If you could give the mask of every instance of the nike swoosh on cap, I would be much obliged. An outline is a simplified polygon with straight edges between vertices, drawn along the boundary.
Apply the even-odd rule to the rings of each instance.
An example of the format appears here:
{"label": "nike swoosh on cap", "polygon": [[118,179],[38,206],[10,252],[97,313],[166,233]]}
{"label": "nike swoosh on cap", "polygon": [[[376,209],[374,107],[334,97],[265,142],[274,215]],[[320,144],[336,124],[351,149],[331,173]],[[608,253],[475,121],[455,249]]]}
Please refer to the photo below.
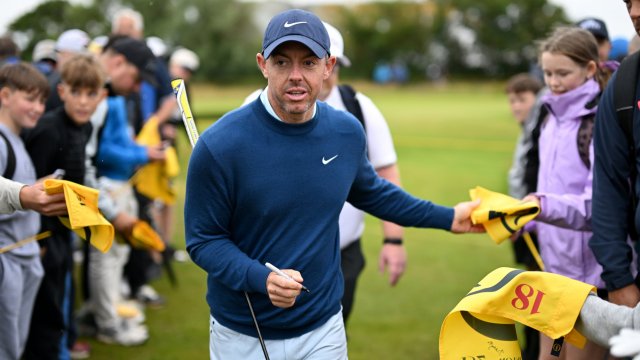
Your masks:
{"label": "nike swoosh on cap", "polygon": [[285,21],[284,27],[287,28],[297,25],[302,24],[306,24],[307,22],[305,21],[289,23],[288,20],[286,23]]}

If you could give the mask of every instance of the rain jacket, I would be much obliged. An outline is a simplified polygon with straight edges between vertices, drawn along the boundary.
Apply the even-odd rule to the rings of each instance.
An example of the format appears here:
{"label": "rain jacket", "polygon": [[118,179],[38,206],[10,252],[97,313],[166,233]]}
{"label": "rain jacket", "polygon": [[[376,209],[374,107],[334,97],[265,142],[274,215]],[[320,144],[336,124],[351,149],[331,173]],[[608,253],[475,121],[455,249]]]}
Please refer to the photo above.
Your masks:
{"label": "rain jacket", "polygon": [[[597,106],[593,100],[600,94],[599,84],[594,80],[589,80],[579,87],[561,95],[546,94],[542,99],[549,110],[549,115],[542,126],[539,144],[540,166],[538,176],[538,186],[536,195],[540,198],[541,212],[537,218],[536,225],[541,255],[547,271],[563,275],[602,288],[604,284],[600,277],[602,270],[588,244],[592,235],[591,228],[592,168],[588,168],[580,158],[577,142],[578,131],[584,116],[595,116]],[[593,143],[589,145],[590,161],[593,165]]]}

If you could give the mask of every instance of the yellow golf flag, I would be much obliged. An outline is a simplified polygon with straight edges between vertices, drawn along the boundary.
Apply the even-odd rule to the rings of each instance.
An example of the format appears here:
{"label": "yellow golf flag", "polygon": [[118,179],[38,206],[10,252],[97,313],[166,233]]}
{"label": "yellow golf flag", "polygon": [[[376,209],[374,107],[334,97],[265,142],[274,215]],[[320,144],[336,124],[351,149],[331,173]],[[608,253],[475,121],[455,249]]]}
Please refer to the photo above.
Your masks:
{"label": "yellow golf flag", "polygon": [[481,199],[481,204],[472,212],[471,217],[473,224],[482,224],[492,239],[499,244],[510,236],[539,214],[540,210],[536,203],[532,202],[524,202],[506,195],[494,192],[478,186],[470,191],[471,200]]}
{"label": "yellow golf flag", "polygon": [[521,352],[518,342],[515,326],[516,321],[538,330],[553,339],[564,337],[566,341],[580,348],[584,347],[586,339],[573,328],[587,295],[596,289],[591,285],[559,275],[545,272],[527,271],[503,267],[493,271],[483,278],[458,304],[446,317],[441,328],[439,346],[440,360],[481,359],[521,359]]}
{"label": "yellow golf flag", "polygon": [[[140,193],[152,199],[158,199],[167,204],[172,204],[175,202],[176,192],[171,183],[171,179],[175,177],[179,174],[179,163],[176,150],[172,145],[165,150],[165,160],[152,162],[145,165],[138,170],[131,180],[132,185],[135,186]],[[141,145],[152,146],[157,146],[161,145],[161,139],[159,131],[159,122],[156,116],[152,116],[145,124],[137,137],[136,142]]]}
{"label": "yellow golf flag", "polygon": [[160,251],[164,251],[165,247],[164,243],[160,237],[146,221],[138,221],[134,226],[132,231],[132,235],[129,239],[129,241],[133,247],[140,249],[148,249]]}
{"label": "yellow golf flag", "polygon": [[64,180],[52,179],[46,179],[43,184],[46,192],[50,194],[64,193],[65,200],[68,213],[68,217],[59,217],[60,221],[68,228],[72,230],[76,233],[83,239],[88,241],[95,247],[104,253],[108,251],[113,243],[114,235],[114,227],[103,217],[98,208],[98,201],[99,191],[79,184]]}

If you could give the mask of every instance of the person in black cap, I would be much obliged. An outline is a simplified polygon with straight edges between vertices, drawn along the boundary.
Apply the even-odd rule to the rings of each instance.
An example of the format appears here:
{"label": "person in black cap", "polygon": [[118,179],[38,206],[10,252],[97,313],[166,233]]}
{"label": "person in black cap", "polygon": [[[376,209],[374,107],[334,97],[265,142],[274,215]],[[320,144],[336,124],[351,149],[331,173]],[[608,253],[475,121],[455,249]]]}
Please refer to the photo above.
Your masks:
{"label": "person in black cap", "polygon": [[[377,217],[406,226],[443,229],[458,233],[484,231],[481,227],[472,225],[469,216],[479,202],[463,202],[451,208],[413,197],[395,185],[379,177],[367,159],[365,132],[355,117],[317,100],[323,82],[331,73],[337,58],[330,53],[330,40],[322,21],[312,13],[295,9],[283,12],[272,18],[265,32],[262,49],[256,56],[257,63],[267,82],[267,87],[256,100],[225,115],[202,134],[194,148],[188,168],[184,217],[187,249],[194,262],[208,273],[207,300],[210,306],[210,355],[212,359],[257,359],[267,352],[273,359],[347,359],[346,339],[341,310],[343,284],[340,262],[338,219],[345,200]],[[265,266],[267,262],[283,269],[285,277]],[[261,338],[254,323],[251,313],[255,314]],[[262,337],[266,340],[264,349],[258,344]]]}
{"label": "person in black cap", "polygon": [[586,30],[592,33],[596,39],[598,44],[598,49],[600,62],[606,62],[609,58],[609,53],[612,46],[610,40],[608,31],[605,22],[597,18],[585,18],[577,23],[577,26]]}

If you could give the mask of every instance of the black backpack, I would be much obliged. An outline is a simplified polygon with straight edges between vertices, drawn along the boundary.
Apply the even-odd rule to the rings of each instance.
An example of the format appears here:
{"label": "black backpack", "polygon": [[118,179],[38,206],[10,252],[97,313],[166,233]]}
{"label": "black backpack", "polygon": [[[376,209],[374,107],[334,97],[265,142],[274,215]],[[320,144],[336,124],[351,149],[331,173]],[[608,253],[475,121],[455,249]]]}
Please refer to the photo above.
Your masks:
{"label": "black backpack", "polygon": [[636,153],[633,129],[633,114],[636,101],[636,88],[638,77],[638,68],[640,65],[640,52],[636,52],[625,59],[620,65],[617,71],[616,80],[614,86],[614,103],[616,111],[618,124],[622,129],[627,140],[628,156],[630,172],[630,178],[629,197],[631,200],[629,215],[629,234],[633,240],[638,239],[638,234],[634,220],[638,202],[635,186],[637,177],[636,160]]}
{"label": "black backpack", "polygon": [[358,100],[356,98],[356,91],[350,86],[345,84],[343,85],[339,85],[338,88],[343,102],[348,112],[355,116],[359,121],[362,125],[366,132],[366,128],[362,111],[361,107]]}
{"label": "black backpack", "polygon": [[0,136],[6,144],[7,148],[7,163],[4,172],[2,176],[7,179],[12,179],[14,175],[15,171],[16,163],[16,159],[14,151],[12,146],[9,140],[4,133],[0,132]]}

